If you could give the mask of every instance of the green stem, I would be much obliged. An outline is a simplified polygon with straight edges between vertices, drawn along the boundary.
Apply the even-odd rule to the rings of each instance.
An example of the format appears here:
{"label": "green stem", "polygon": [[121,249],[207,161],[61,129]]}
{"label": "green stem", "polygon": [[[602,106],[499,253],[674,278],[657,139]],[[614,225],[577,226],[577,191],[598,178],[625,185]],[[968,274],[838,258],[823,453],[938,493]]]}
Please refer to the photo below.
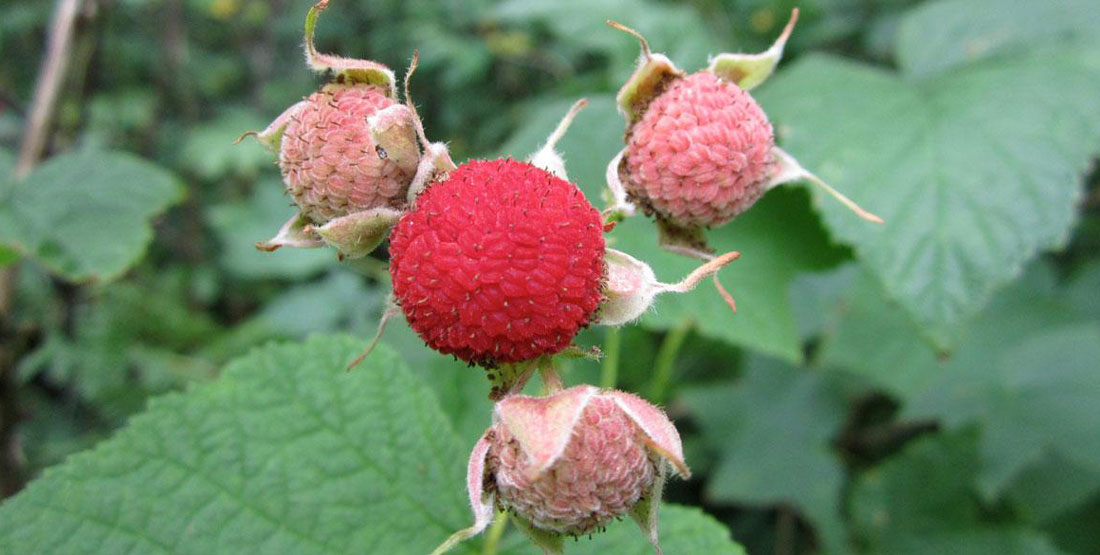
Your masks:
{"label": "green stem", "polygon": [[483,546],[483,555],[497,555],[499,544],[507,525],[509,519],[506,513],[502,512],[498,512],[492,524],[486,534]]}
{"label": "green stem", "polygon": [[679,325],[668,332],[662,342],[656,357],[653,379],[649,389],[649,400],[655,403],[662,403],[671,383],[675,360],[681,347],[693,325],[693,321],[685,319]]}
{"label": "green stem", "polygon": [[606,333],[601,368],[601,372],[600,387],[607,389],[612,389],[616,387],[621,346],[621,333],[619,328],[615,327],[610,327]]}
{"label": "green stem", "polygon": [[547,394],[554,394],[562,391],[564,387],[561,377],[552,358],[550,357],[544,357],[539,363],[539,370],[544,389]]}

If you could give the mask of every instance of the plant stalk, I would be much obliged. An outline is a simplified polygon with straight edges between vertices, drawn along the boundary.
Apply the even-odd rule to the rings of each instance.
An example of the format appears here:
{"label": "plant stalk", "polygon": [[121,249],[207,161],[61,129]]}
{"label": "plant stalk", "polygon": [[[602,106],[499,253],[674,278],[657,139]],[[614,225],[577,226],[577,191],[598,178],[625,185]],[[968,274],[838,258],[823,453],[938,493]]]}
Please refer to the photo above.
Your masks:
{"label": "plant stalk", "polygon": [[601,370],[600,387],[606,389],[614,389],[617,384],[618,369],[620,360],[621,342],[621,330],[617,327],[612,327],[607,330],[603,352],[604,357],[601,366]]}
{"label": "plant stalk", "polygon": [[673,377],[674,365],[677,355],[693,325],[691,320],[685,319],[679,325],[668,332],[662,342],[656,357],[653,379],[649,389],[649,398],[653,403],[661,404],[666,396]]}

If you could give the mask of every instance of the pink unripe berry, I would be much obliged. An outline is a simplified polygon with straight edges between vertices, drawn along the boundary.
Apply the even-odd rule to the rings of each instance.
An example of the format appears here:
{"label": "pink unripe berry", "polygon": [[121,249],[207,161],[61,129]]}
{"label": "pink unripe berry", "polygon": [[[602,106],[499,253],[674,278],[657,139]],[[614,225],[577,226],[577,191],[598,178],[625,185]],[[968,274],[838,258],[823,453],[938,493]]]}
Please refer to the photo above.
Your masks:
{"label": "pink unripe berry", "polygon": [[649,103],[641,119],[629,128],[624,160],[628,174],[624,183],[628,196],[648,213],[652,213],[680,227],[689,228],[721,225],[751,207],[765,192],[775,164],[772,126],[756,101],[736,84],[722,80],[709,71],[702,71],[674,81]]}
{"label": "pink unripe berry", "polygon": [[657,477],[657,466],[650,456],[637,427],[623,411],[608,397],[597,396],[590,401],[573,428],[573,433],[564,451],[549,469],[539,473],[507,425],[498,422],[491,428],[489,453],[487,464],[501,506],[514,511],[528,520],[537,528],[568,535],[586,534],[627,513],[652,486]]}
{"label": "pink unripe berry", "polygon": [[767,190],[784,183],[807,180],[818,185],[862,218],[878,223],[882,221],[802,167],[793,157],[776,146],[772,125],[749,91],[772,75],[796,22],[799,10],[794,9],[787,25],[770,49],[757,54],[725,53],[712,57],[707,69],[688,75],[662,54],[652,52],[646,39],[638,32],[612,20],[607,23],[636,37],[643,51],[634,73],[615,97],[627,122],[626,147],[608,163],[607,179],[613,205],[606,211],[618,218],[632,215],[637,207],[657,217],[661,246],[671,251],[703,259],[711,258],[702,229],[722,225],[750,208]]}
{"label": "pink unripe berry", "polygon": [[657,510],[665,478],[670,469],[685,479],[691,475],[684,462],[680,435],[663,411],[630,393],[580,385],[542,397],[509,395],[495,405],[492,425],[475,445],[468,464],[467,487],[475,524],[450,536],[434,553],[442,553],[486,528],[498,508],[510,510],[530,536],[547,552],[559,553],[562,536],[591,533],[617,517],[629,515],[641,527],[659,554]]}
{"label": "pink unripe berry", "polygon": [[367,119],[379,111],[395,104],[383,87],[364,84],[329,84],[310,96],[291,118],[282,137],[279,160],[286,187],[303,214],[319,225],[351,213],[376,208],[398,208],[404,205],[408,188],[416,169],[416,159],[390,157],[372,139]]}

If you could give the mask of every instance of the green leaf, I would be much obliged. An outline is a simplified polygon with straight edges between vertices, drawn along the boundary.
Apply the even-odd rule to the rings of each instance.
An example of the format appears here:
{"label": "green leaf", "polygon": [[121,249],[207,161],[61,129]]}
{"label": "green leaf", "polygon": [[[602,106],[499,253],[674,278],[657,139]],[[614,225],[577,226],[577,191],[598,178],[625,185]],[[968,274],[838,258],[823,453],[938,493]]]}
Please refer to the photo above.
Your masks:
{"label": "green leaf", "polygon": [[[799,332],[788,297],[788,284],[801,272],[822,269],[837,263],[844,251],[832,245],[802,193],[779,189],[766,196],[755,208],[733,222],[708,234],[711,246],[721,252],[739,250],[743,256],[719,273],[720,280],[737,300],[738,312],[733,315],[709,281],[704,281],[691,293],[681,295],[667,294],[659,297],[654,309],[641,319],[644,326],[661,330],[677,327],[686,319],[694,321],[700,334],[797,362],[802,356]],[[604,176],[607,163],[622,147],[623,120],[610,96],[593,97],[558,146],[566,161],[565,166],[571,180],[579,185],[598,208],[603,206],[600,200],[606,188]],[[621,223],[606,236],[608,244],[650,264],[662,282],[677,282],[698,266],[700,262],[659,249],[654,221],[640,215]],[[531,115],[531,124],[509,141],[504,152],[521,158],[536,150],[571,105],[566,101],[550,102]]]}
{"label": "green leaf", "polygon": [[1100,421],[1100,372],[1095,371],[1100,355],[1100,323],[1091,322],[1038,331],[1022,341],[1001,344],[999,348],[986,351],[983,363],[976,360],[965,366],[959,366],[937,380],[926,393],[909,404],[902,413],[906,418],[941,417],[953,428],[981,422],[982,471],[978,483],[986,497],[996,497],[1012,478],[1050,450],[1100,477],[1100,436],[1096,432],[1095,423]]}
{"label": "green leaf", "polygon": [[237,277],[247,279],[304,279],[334,264],[336,257],[335,251],[324,248],[313,249],[283,248],[273,252],[265,252],[255,249],[255,243],[273,237],[295,210],[281,183],[274,181],[261,181],[253,192],[251,199],[222,204],[208,208],[205,215],[223,247],[219,262],[227,271]]}
{"label": "green leaf", "polygon": [[[115,437],[53,469],[0,507],[0,553],[69,553],[167,552],[174,553],[425,553],[471,520],[463,480],[468,447],[458,440],[433,395],[385,345],[349,374],[343,369],[362,347],[357,339],[316,336],[302,345],[270,345],[231,363],[217,382],[152,401],[148,412],[137,417]],[[662,508],[662,536],[667,552],[687,554],[743,554],[724,527],[698,509],[668,506]],[[576,548],[571,553],[651,553],[647,538],[628,520]],[[530,553],[535,549],[516,536],[504,542],[504,553]],[[475,540],[459,548],[458,552],[479,552]]]}
{"label": "green leaf", "polygon": [[844,467],[832,447],[832,440],[845,420],[847,411],[844,398],[836,384],[827,381],[823,375],[772,362],[758,360],[750,364],[740,384],[697,388],[685,391],[681,398],[701,426],[705,441],[722,456],[706,485],[706,497],[719,502],[762,505],[792,504],[816,527],[829,551],[839,553],[848,552],[846,532],[840,519],[841,489],[844,483]]}
{"label": "green leaf", "polygon": [[[470,365],[451,356],[444,355],[427,347],[422,339],[408,326],[403,317],[395,317],[387,326],[383,341],[402,353],[412,372],[432,389],[464,445],[473,446],[490,424],[493,404],[489,399],[489,383],[482,368]],[[361,339],[361,348],[366,348],[372,336],[366,332]]]}
{"label": "green leaf", "polygon": [[1094,524],[1100,521],[1100,498],[1094,498],[1090,504],[1072,513],[1060,517],[1046,527],[1046,531],[1052,536],[1054,540],[1065,552],[1083,555],[1095,555],[1100,553],[1100,528]]}
{"label": "green leaf", "polygon": [[0,244],[0,269],[17,261],[20,257],[17,251],[4,245]]}
{"label": "green leaf", "polygon": [[1091,0],[1062,0],[1055,2],[1028,0],[942,0],[925,3],[907,13],[900,23],[896,40],[896,53],[901,71],[912,77],[923,77],[990,57],[1009,54],[1033,44],[1074,36],[1088,36],[1100,23],[1100,5]]}
{"label": "green leaf", "polygon": [[10,189],[0,196],[0,243],[6,243],[28,256],[34,257],[65,279],[72,281],[109,280],[116,278],[140,258],[154,235],[148,222],[181,198],[183,190],[174,176],[160,167],[123,152],[82,151],[57,156],[39,167],[25,179],[11,184]]}
{"label": "green leaf", "polygon": [[1041,48],[1026,56],[990,59],[922,80],[906,80],[893,73],[825,56],[809,56],[764,85],[760,98],[777,125],[784,147],[812,171],[886,220],[885,226],[872,226],[853,216],[837,202],[813,190],[827,225],[836,237],[854,247],[859,258],[940,349],[954,345],[960,325],[985,304],[993,291],[1019,274],[1024,264],[1042,250],[1065,242],[1081,192],[1081,177],[1100,145],[1100,97],[1091,92],[1100,88],[1100,48]]}
{"label": "green leaf", "polygon": [[[661,546],[664,552],[669,554],[730,555],[744,555],[744,549],[730,539],[730,533],[724,526],[700,509],[666,504],[661,507],[659,520]],[[626,555],[651,555],[654,551],[636,524],[628,519],[609,526],[606,532],[593,536],[592,540],[582,539],[575,544],[567,542],[566,553],[570,555],[601,555],[611,553]]]}
{"label": "green leaf", "polygon": [[821,366],[845,368],[863,375],[904,402],[903,418],[940,418],[953,427],[981,423],[982,467],[978,474],[980,490],[986,500],[995,500],[1007,494],[1040,520],[1074,504],[1069,493],[1045,500],[1036,496],[1064,489],[1045,486],[1043,478],[1056,468],[1058,478],[1074,479],[1073,491],[1079,493],[1100,487],[1100,442],[1083,426],[1100,415],[1094,410],[1100,386],[1096,372],[1087,370],[1097,353],[1095,321],[1077,299],[1080,293],[1076,287],[1057,288],[1051,269],[1037,264],[1016,283],[1001,291],[968,328],[965,339],[951,355],[940,357],[918,338],[908,319],[885,299],[880,289],[868,276],[857,280],[836,311],[841,313],[824,336],[820,353]]}
{"label": "green leaf", "polygon": [[[22,359],[19,366],[20,380],[25,383],[42,371],[50,382],[67,386],[84,401],[93,404],[103,420],[121,423],[123,418],[142,409],[148,396],[178,389],[188,382],[209,378],[216,374],[216,368],[208,361],[191,353],[196,347],[214,339],[222,330],[207,313],[194,308],[187,297],[187,284],[166,270],[147,280],[129,279],[86,288],[72,315],[62,322],[42,320],[44,340],[41,345]],[[50,314],[48,307],[40,306],[36,310],[39,317]]]}
{"label": "green leaf", "polygon": [[1034,523],[1045,523],[1083,505],[1087,501],[1100,493],[1100,469],[1087,467],[1068,460],[1057,452],[1045,452],[1041,459],[1021,470],[1006,488],[1006,496],[1025,518]]}
{"label": "green leaf", "polygon": [[267,346],[229,365],[218,382],[154,400],[148,412],[136,418],[115,437],[53,469],[0,508],[0,553],[123,553],[127,552],[218,553],[426,553],[470,519],[463,481],[468,446],[460,445],[432,396],[387,347],[381,347],[354,373],[343,370],[361,347],[355,340],[316,337],[302,345]]}
{"label": "green leaf", "polygon": [[882,287],[868,275],[859,275],[834,308],[835,314],[823,335],[819,358],[820,366],[843,368],[865,376],[873,383],[905,401],[919,397],[939,378],[950,380],[952,376],[967,369],[988,367],[990,357],[999,354],[1004,345],[1016,344],[1045,329],[1086,321],[1089,317],[1066,290],[1057,289],[1052,269],[1042,264],[1035,264],[1018,280],[995,295],[991,303],[967,326],[964,338],[952,354],[938,353],[918,337],[918,330],[900,307],[885,297]]}
{"label": "green leaf", "polygon": [[368,334],[375,329],[384,293],[378,288],[368,287],[363,277],[345,269],[334,270],[319,281],[295,286],[267,302],[255,317],[256,322],[286,338],[303,338],[312,333],[338,332]]}
{"label": "green leaf", "polygon": [[1078,270],[1067,285],[1065,293],[1067,303],[1079,311],[1100,320],[1100,296],[1095,293],[1100,290],[1100,260],[1095,260]]}
{"label": "green leaf", "polygon": [[854,528],[869,548],[868,553],[901,554],[983,553],[1055,554],[1059,552],[1043,535],[1016,523],[985,521],[970,489],[979,460],[974,433],[970,432],[920,439],[882,465],[865,473],[856,484],[852,493],[852,518]]}
{"label": "green leaf", "polygon": [[[790,300],[789,287],[793,279],[802,272],[825,269],[838,261],[843,251],[828,243],[827,235],[810,209],[802,192],[781,190],[770,193],[751,210],[724,227],[708,232],[708,244],[718,252],[739,251],[742,256],[718,273],[719,279],[737,301],[737,314],[732,313],[709,280],[705,280],[692,292],[685,294],[665,294],[658,298],[654,308],[640,322],[647,327],[661,329],[673,328],[686,319],[695,322],[701,334],[794,362],[802,360],[801,335]],[[658,247],[657,231],[653,222],[639,216],[618,225],[607,237],[610,245],[650,264],[661,281],[671,283],[679,281],[699,265],[698,261],[666,252]]]}

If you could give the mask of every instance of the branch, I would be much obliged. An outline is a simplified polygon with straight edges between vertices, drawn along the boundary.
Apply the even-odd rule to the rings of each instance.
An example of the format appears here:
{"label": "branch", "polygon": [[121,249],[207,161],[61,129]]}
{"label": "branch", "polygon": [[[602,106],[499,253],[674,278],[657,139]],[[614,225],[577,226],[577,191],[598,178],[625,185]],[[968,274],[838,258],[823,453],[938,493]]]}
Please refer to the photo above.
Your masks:
{"label": "branch", "polygon": [[59,0],[52,20],[47,45],[46,58],[43,63],[36,86],[26,132],[24,136],[15,170],[15,178],[20,179],[27,176],[43,154],[50,127],[56,112],[57,100],[70,58],[76,20],[83,0]]}

